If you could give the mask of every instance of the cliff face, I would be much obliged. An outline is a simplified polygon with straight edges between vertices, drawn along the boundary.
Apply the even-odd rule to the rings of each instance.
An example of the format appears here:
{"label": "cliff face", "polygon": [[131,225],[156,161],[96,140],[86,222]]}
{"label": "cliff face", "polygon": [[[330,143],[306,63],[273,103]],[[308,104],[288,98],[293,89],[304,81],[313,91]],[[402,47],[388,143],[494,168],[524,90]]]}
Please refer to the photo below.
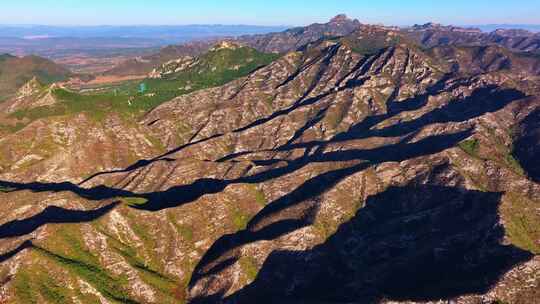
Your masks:
{"label": "cliff face", "polygon": [[447,46],[426,50],[401,33],[372,26],[343,37],[312,42],[243,77],[224,85],[187,94],[160,105],[134,123],[113,113],[96,122],[85,114],[41,119],[2,139],[3,165],[0,175],[2,224],[0,228],[2,300],[25,303],[50,301],[54,296],[86,303],[172,303],[180,301],[203,303],[306,302],[431,302],[451,298],[463,304],[503,300],[512,303],[534,303],[540,281],[539,186],[534,161],[537,126],[540,91],[535,57],[522,57],[502,49]]}

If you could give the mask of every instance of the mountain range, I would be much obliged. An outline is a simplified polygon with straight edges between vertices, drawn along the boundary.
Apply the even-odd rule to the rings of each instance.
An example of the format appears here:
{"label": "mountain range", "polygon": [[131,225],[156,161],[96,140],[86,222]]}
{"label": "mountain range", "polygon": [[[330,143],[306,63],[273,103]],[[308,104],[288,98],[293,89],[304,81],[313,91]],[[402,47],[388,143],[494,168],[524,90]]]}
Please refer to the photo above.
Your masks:
{"label": "mountain range", "polygon": [[[475,29],[428,24],[402,28],[363,24],[340,14],[329,22],[273,33],[187,43],[162,49],[159,53],[130,60],[96,77],[142,75],[140,79],[91,86],[84,77],[54,70],[62,79],[41,78],[31,72],[0,106],[0,303],[273,303],[540,303],[540,170],[537,159],[540,152],[540,59],[537,33],[503,30],[485,34]],[[2,60],[23,60],[4,55]]]}

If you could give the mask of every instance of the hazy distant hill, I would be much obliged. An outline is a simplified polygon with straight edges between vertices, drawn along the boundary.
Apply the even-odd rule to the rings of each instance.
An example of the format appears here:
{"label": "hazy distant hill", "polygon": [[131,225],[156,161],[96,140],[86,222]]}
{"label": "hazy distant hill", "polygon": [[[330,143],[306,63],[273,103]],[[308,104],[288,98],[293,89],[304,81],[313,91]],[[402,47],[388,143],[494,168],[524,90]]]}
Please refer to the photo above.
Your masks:
{"label": "hazy distant hill", "polygon": [[480,25],[474,26],[486,32],[491,32],[500,29],[517,29],[526,30],[534,32],[540,32],[540,24],[535,25],[533,24],[489,24],[485,25]]}
{"label": "hazy distant hill", "polygon": [[5,54],[0,56],[0,101],[13,94],[28,81],[35,77],[40,83],[47,84],[67,79],[71,74],[71,72],[65,68],[49,60],[35,56],[27,56],[21,58]]}
{"label": "hazy distant hill", "polygon": [[0,25],[0,36],[5,37],[16,37],[20,38],[35,37],[64,37],[85,38],[106,37],[141,38],[166,39],[171,40],[171,42],[211,36],[235,36],[249,34],[257,34],[284,30],[289,27],[283,26],[264,26],[242,25],[193,25],[149,26],[56,26],[34,25],[20,26]]}
{"label": "hazy distant hill", "polygon": [[[157,52],[159,48],[169,45],[213,38],[234,37],[245,35],[253,35],[286,30],[285,26],[218,25],[149,26],[46,26],[38,25],[14,26],[0,25],[0,54],[7,53],[19,56],[36,55],[55,60],[64,64],[74,71],[91,72],[110,69],[120,61]],[[95,62],[97,57],[101,59],[99,63]],[[150,69],[155,66],[157,64],[151,64]]]}

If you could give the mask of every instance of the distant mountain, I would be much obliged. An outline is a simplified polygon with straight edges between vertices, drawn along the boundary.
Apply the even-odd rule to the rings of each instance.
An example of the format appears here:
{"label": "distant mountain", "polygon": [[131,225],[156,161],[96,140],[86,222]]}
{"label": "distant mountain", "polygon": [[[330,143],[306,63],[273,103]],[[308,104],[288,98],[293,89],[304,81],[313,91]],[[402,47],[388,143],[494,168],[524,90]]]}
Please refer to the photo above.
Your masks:
{"label": "distant mountain", "polygon": [[268,52],[283,53],[300,47],[308,43],[316,41],[324,37],[339,36],[347,35],[357,29],[361,24],[358,20],[349,18],[343,14],[333,18],[327,23],[322,24],[318,23],[312,24],[305,27],[298,27],[287,30],[283,32],[266,34],[262,35],[244,36],[238,38],[239,41],[264,52]]}
{"label": "distant mountain", "polygon": [[171,60],[177,59],[183,56],[196,56],[208,51],[215,42],[215,40],[211,40],[209,41],[197,41],[176,45],[172,45],[162,48],[159,52],[152,54],[127,60],[119,64],[110,70],[105,72],[104,74],[117,76],[140,75],[146,75],[155,68]]}
{"label": "distant mountain", "polygon": [[6,55],[0,55],[0,101],[14,94],[21,87],[34,78],[42,84],[50,84],[59,81],[65,80],[71,76],[71,72],[65,68],[49,60],[36,56],[17,57],[15,56],[4,54]]}
{"label": "distant mountain", "polygon": [[[335,17],[328,22],[323,24],[317,23],[309,25],[305,27],[298,27],[279,32],[255,35],[246,35],[235,38],[230,36],[230,40],[253,48],[261,52],[270,53],[282,53],[296,49],[308,43],[316,41],[324,37],[341,36],[349,34],[359,27],[362,24],[357,20],[353,20],[342,14]],[[138,60],[131,60],[123,63],[106,73],[110,75],[124,76],[130,73],[149,73],[153,67],[160,65],[170,60],[185,56],[195,56],[207,51],[211,47],[220,39],[210,39],[206,41],[199,41],[165,48],[158,53],[150,56],[146,56]]]}
{"label": "distant mountain", "polygon": [[489,33],[486,33],[477,28],[466,28],[451,26],[445,26],[433,23],[428,23],[423,25],[415,25],[409,28],[403,29],[408,37],[427,47],[431,47],[445,45],[471,45],[475,46],[498,45],[505,47],[512,51],[531,52],[536,53],[540,51],[540,33],[533,33],[525,30],[499,29]]}
{"label": "distant mountain", "polygon": [[487,32],[491,32],[500,29],[518,29],[525,30],[533,32],[540,32],[540,24],[489,24],[485,25],[478,25],[472,26],[480,29],[483,31]]}
{"label": "distant mountain", "polygon": [[[81,67],[85,68],[89,65],[88,72],[108,70],[120,62],[142,56],[158,52],[160,48],[170,45],[194,41],[248,35],[260,34],[285,30],[285,26],[218,25],[153,26],[89,26],[85,27],[31,26],[10,26],[0,25],[0,53],[10,53],[18,56],[35,55],[59,61],[64,63],[74,70],[79,71]],[[152,61],[149,67],[139,68],[123,68],[127,66],[133,66],[133,62],[128,62],[114,72],[122,74],[125,69],[130,73],[141,69],[147,72],[164,61]],[[95,68],[91,66],[94,59],[109,57],[109,64],[104,60]],[[174,58],[165,56],[166,61]]]}

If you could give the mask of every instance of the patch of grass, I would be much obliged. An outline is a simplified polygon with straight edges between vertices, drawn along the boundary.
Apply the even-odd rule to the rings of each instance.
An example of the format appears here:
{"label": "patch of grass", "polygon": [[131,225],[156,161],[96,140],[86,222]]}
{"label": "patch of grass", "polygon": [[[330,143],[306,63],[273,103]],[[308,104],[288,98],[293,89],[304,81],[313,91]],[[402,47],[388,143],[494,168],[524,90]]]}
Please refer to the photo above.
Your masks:
{"label": "patch of grass", "polygon": [[[268,64],[277,59],[280,55],[261,53],[254,49],[245,47],[234,49],[221,49],[208,52],[197,59],[197,63],[193,67],[176,73],[168,74],[163,78],[159,79],[147,79],[142,82],[147,88],[146,93],[137,95],[134,101],[135,106],[142,106],[146,109],[152,108],[164,102],[184,94],[207,88],[219,86],[241,77],[245,76],[260,67]],[[133,91],[133,87],[128,90]]]}
{"label": "patch of grass", "polygon": [[250,217],[244,213],[240,209],[236,209],[233,211],[232,218],[234,226],[238,231],[246,229],[248,222],[249,224]]}
{"label": "patch of grass", "polygon": [[510,168],[511,168],[517,173],[521,175],[525,175],[525,172],[523,168],[519,162],[512,154],[508,154],[505,158],[505,161]]}
{"label": "patch of grass", "polygon": [[5,132],[9,134],[15,133],[23,129],[23,128],[27,125],[21,122],[17,122],[15,125],[0,125],[0,132]]}
{"label": "patch of grass", "polygon": [[109,273],[97,265],[91,264],[75,259],[58,254],[36,246],[34,249],[44,256],[52,260],[90,284],[100,292],[105,297],[117,302],[130,304],[137,303],[128,297],[118,279],[113,278]]}
{"label": "patch of grass", "polygon": [[261,206],[261,207],[265,207],[268,203],[268,201],[264,192],[261,190],[255,185],[250,185],[250,188],[251,186],[255,197],[255,202]]}
{"label": "patch of grass", "polygon": [[540,240],[540,217],[535,211],[538,207],[540,203],[525,198],[515,193],[507,193],[502,208],[502,215],[505,220],[505,228],[511,242],[518,247],[536,254],[540,254],[540,243],[537,241]]}
{"label": "patch of grass", "polygon": [[49,240],[46,247],[34,247],[35,252],[44,257],[54,262],[91,285],[106,298],[117,302],[130,304],[136,302],[129,298],[125,290],[126,281],[119,277],[114,277],[107,271],[100,266],[99,258],[91,253],[85,246],[82,241],[82,236],[75,226],[71,225],[70,227],[76,229],[62,229],[57,231],[54,238]]}
{"label": "patch of grass", "polygon": [[470,140],[466,140],[460,143],[459,146],[463,151],[472,156],[476,156],[478,155],[479,145],[479,140],[477,139],[472,139]]}
{"label": "patch of grass", "polygon": [[160,152],[165,152],[166,150],[166,148],[161,141],[157,138],[151,135],[147,134],[145,137],[152,143],[152,146]]}
{"label": "patch of grass", "polygon": [[42,278],[39,283],[39,290],[41,295],[46,299],[48,303],[61,304],[68,302],[69,294],[69,290],[66,288],[59,285],[55,282],[47,278]]}
{"label": "patch of grass", "polygon": [[252,257],[247,256],[239,259],[239,263],[244,273],[250,282],[254,281],[257,277],[259,270],[257,266],[257,261]]}
{"label": "patch of grass", "polygon": [[147,203],[149,201],[145,198],[137,197],[124,197],[120,199],[126,204],[130,206],[134,206],[143,205]]}
{"label": "patch of grass", "polygon": [[194,235],[193,230],[190,226],[184,225],[176,225],[176,228],[181,235],[185,240],[189,242],[193,242]]}
{"label": "patch of grass", "polygon": [[32,288],[30,284],[31,277],[30,274],[23,270],[20,270],[16,276],[13,282],[16,297],[21,303],[25,303],[32,304],[37,303],[37,295]]}
{"label": "patch of grass", "polygon": [[143,281],[151,286],[156,290],[160,292],[162,298],[170,298],[172,295],[176,286],[176,281],[168,277],[153,269],[140,259],[134,249],[122,243],[117,242],[111,246],[131,265],[131,266],[137,270],[140,277]]}
{"label": "patch of grass", "polygon": [[146,252],[147,259],[144,263],[149,267],[153,269],[159,269],[163,268],[162,259],[156,256],[155,248],[157,248],[157,241],[155,240],[153,228],[149,228],[147,224],[142,222],[139,218],[135,217],[133,213],[125,213],[129,220],[130,226],[134,233],[140,238],[144,245],[142,249]]}
{"label": "patch of grass", "polygon": [[184,239],[186,241],[190,243],[193,242],[194,236],[193,228],[191,226],[183,224],[178,224],[175,218],[171,213],[167,213],[167,217],[168,219],[173,225],[177,231]]}

